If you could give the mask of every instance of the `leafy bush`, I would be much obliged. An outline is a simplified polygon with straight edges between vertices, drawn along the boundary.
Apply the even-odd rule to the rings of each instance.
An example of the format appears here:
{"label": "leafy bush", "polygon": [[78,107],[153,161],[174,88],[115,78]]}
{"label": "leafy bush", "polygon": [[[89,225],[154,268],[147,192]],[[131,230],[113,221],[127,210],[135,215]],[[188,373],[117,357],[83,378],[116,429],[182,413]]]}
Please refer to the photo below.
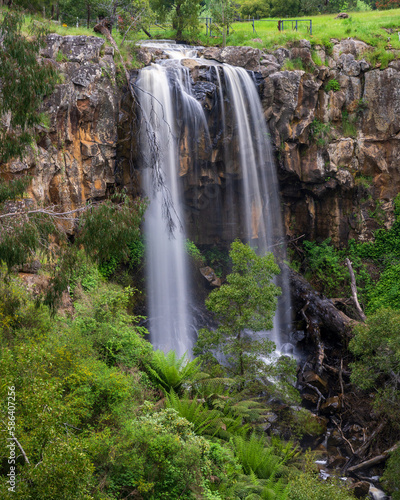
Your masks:
{"label": "leafy bush", "polygon": [[243,468],[244,472],[249,475],[253,472],[259,479],[268,479],[271,477],[279,477],[283,465],[285,460],[274,454],[274,449],[270,446],[266,446],[266,442],[262,437],[258,437],[253,433],[248,440],[239,436],[235,436],[232,440],[234,448],[235,454]]}
{"label": "leafy bush", "polygon": [[400,500],[400,477],[399,473],[400,467],[400,450],[398,449],[391,454],[387,462],[384,473],[382,477],[383,484],[385,488],[392,496],[392,500]]}
{"label": "leafy bush", "polygon": [[331,128],[330,123],[325,123],[315,118],[311,124],[310,123],[309,130],[311,139],[314,140],[318,147],[322,148],[326,146],[329,141],[331,137]]}
{"label": "leafy bush", "polygon": [[294,470],[291,476],[290,475],[287,500],[354,500],[355,498],[351,492],[340,479],[331,478],[327,481],[322,480],[320,476],[319,471],[313,461],[311,454],[306,454],[305,461],[304,471],[300,472]]}
{"label": "leafy bush", "polygon": [[342,130],[344,137],[353,137],[353,138],[357,137],[357,128],[355,123],[353,119],[350,118],[347,112],[348,111],[343,111],[342,114]]}
{"label": "leafy bush", "polygon": [[195,243],[188,239],[187,239],[185,243],[185,249],[188,255],[199,265],[204,265],[205,263],[205,259],[202,254],[198,248],[195,244]]}
{"label": "leafy bush", "polygon": [[313,272],[313,281],[323,293],[329,296],[340,296],[349,278],[348,270],[343,263],[343,258],[331,244],[331,239],[329,238],[319,245],[316,242],[304,241],[304,248],[307,261],[307,268]]}
{"label": "leafy bush", "polygon": [[252,18],[261,18],[269,16],[269,5],[263,0],[245,0],[241,5],[240,12],[241,16],[245,18],[249,17]]}
{"label": "leafy bush", "polygon": [[375,391],[374,407],[376,411],[392,421],[393,425],[399,427],[398,417],[400,410],[400,393],[398,381],[400,376],[399,372],[400,362],[400,312],[387,309],[381,309],[368,318],[366,324],[358,325],[354,330],[354,336],[349,345],[356,359],[352,365],[352,381],[362,389]]}

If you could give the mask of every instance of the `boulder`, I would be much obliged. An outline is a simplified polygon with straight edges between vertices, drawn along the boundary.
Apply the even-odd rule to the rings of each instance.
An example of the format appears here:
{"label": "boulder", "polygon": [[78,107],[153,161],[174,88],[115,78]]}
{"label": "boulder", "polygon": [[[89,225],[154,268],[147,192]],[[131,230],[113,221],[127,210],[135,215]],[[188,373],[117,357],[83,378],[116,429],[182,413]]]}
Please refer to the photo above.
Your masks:
{"label": "boulder", "polygon": [[345,39],[340,41],[336,40],[335,39],[332,56],[335,61],[339,60],[340,55],[345,54],[352,54],[356,58],[360,56],[365,52],[372,49],[371,47],[364,42],[358,40],[350,39]]}
{"label": "boulder", "polygon": [[312,386],[317,388],[318,390],[322,392],[326,392],[328,388],[328,384],[327,384],[326,380],[325,380],[314,372],[312,371],[308,371],[303,374],[303,379],[305,383],[312,385]]}
{"label": "boulder", "polygon": [[221,279],[217,276],[212,268],[208,266],[204,267],[199,269],[199,270],[202,275],[212,287],[217,287],[221,286]]}
{"label": "boulder", "polygon": [[213,59],[219,62],[242,67],[248,70],[259,70],[261,55],[262,54],[261,50],[250,47],[239,47],[229,46],[224,48],[218,48],[214,47],[206,48],[203,52],[203,57],[207,59]]}

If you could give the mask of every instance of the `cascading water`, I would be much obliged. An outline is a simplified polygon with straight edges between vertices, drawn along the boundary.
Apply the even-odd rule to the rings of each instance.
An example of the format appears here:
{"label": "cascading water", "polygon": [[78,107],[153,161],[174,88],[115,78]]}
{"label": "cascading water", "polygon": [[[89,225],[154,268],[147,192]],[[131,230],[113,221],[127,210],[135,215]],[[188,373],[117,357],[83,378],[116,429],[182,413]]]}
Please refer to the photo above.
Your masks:
{"label": "cascading water", "polygon": [[[197,160],[200,142],[204,152],[209,150],[208,169],[212,170],[212,146],[215,137],[209,138],[206,118],[203,108],[193,96],[191,76],[187,68],[181,65],[181,59],[195,56],[193,48],[187,50],[174,46],[162,47],[170,59],[143,69],[137,82],[139,101],[146,125],[154,136],[159,153],[155,159],[158,169],[151,165],[143,169],[143,187],[151,203],[144,218],[147,244],[147,290],[151,339],[154,346],[165,351],[175,349],[179,355],[191,351],[194,335],[189,316],[190,296],[190,281],[185,250],[185,236],[180,177],[190,170],[198,171]],[[266,125],[255,83],[249,73],[244,69],[227,65],[213,65],[207,60],[207,66],[214,66],[208,74],[217,87],[218,114],[216,130],[222,131],[224,148],[222,156],[225,166],[234,165],[236,183],[240,182],[239,189],[231,183],[225,182],[225,195],[228,214],[223,221],[230,229],[224,232],[232,239],[239,237],[248,241],[262,254],[269,250],[284,258],[284,244],[277,179]],[[284,334],[289,331],[290,317],[290,303],[287,277],[282,275],[276,280],[282,290],[273,330],[269,335],[279,348],[286,339]],[[153,176],[160,176],[170,194],[175,230],[172,235],[164,217],[165,190],[154,188],[161,183]],[[152,158],[148,131],[140,134],[140,146],[143,158]],[[216,196],[214,202],[218,203],[222,197]]]}
{"label": "cascading water", "polygon": [[[268,131],[257,90],[254,81],[245,69],[224,64],[216,67],[217,81],[221,82],[219,71],[223,75],[225,94],[222,99],[222,108],[226,101],[232,111],[231,116],[230,130],[228,130],[225,119],[223,124],[224,136],[230,135],[230,143],[238,143],[237,150],[225,147],[225,161],[237,162],[242,179],[239,200],[229,200],[228,204],[238,213],[232,215],[237,221],[242,217],[245,239],[262,255],[271,250],[280,261],[286,256],[277,178]],[[273,330],[269,336],[280,350],[290,326],[290,293],[285,269],[277,281],[282,290],[282,295],[278,302],[278,307],[274,320]],[[227,194],[232,197],[232,189]],[[224,140],[225,145],[229,141]]]}
{"label": "cascading water", "polygon": [[[145,223],[147,261],[147,288],[150,336],[154,347],[167,352],[173,348],[179,356],[187,352],[190,357],[194,338],[188,313],[190,301],[190,285],[185,244],[186,239],[183,221],[182,202],[182,195],[179,183],[180,164],[178,147],[177,106],[179,101],[180,119],[186,124],[189,120],[194,124],[197,133],[202,128],[207,130],[201,106],[190,93],[190,79],[188,69],[176,64],[167,66],[155,64],[142,70],[136,85],[138,89],[138,98],[146,126],[141,128],[140,140],[141,154],[142,158],[152,158],[157,165],[143,165],[143,187],[150,203],[146,212]],[[170,210],[170,223],[166,224],[165,213],[166,208]],[[150,143],[151,137],[155,137],[153,146],[159,151],[155,156]]]}

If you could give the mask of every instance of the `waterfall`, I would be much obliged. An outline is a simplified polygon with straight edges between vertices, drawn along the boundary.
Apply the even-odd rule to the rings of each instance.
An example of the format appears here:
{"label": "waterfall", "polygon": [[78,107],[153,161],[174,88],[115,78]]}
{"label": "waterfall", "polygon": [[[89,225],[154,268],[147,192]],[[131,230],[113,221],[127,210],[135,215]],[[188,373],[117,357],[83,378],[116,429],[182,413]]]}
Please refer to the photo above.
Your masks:
{"label": "waterfall", "polygon": [[[226,119],[223,124],[224,136],[230,135],[230,141],[224,140],[225,144],[238,143],[237,150],[225,146],[225,159],[237,163],[242,179],[239,193],[239,200],[228,200],[229,206],[235,208],[236,212],[233,216],[236,220],[243,219],[244,239],[262,256],[268,251],[272,251],[280,262],[286,257],[285,248],[286,248],[282,222],[278,183],[270,139],[259,96],[254,81],[245,69],[224,64],[215,68],[218,82],[220,81],[219,71],[223,74],[225,94],[222,99],[222,106],[228,103],[231,110],[230,131],[226,125]],[[285,269],[276,281],[282,290],[274,320],[273,330],[269,336],[280,349],[290,329],[290,292]],[[228,195],[232,197],[232,189]]]}
{"label": "waterfall", "polygon": [[[213,162],[216,156],[211,149],[219,140],[209,136],[207,121],[214,120],[217,125],[209,129],[222,131],[223,150],[220,156],[225,167],[224,195],[219,194],[210,201],[216,205],[210,209],[217,214],[224,196],[227,214],[223,221],[228,230],[223,229],[232,241],[237,236],[248,242],[261,254],[271,250],[280,259],[285,257],[284,236],[281,219],[279,194],[274,162],[267,128],[256,86],[251,74],[242,68],[203,62],[209,67],[208,78],[215,86],[215,106],[206,112],[192,94],[193,83],[188,69],[181,64],[183,58],[195,58],[195,51],[168,46],[163,50],[171,58],[143,69],[137,82],[139,103],[146,127],[141,126],[140,145],[142,158],[153,158],[149,142],[148,127],[155,138],[159,153],[153,160],[157,165],[142,164],[142,185],[150,203],[145,216],[148,312],[151,341],[155,347],[167,351],[174,348],[179,355],[191,351],[195,336],[189,311],[192,299],[190,293],[191,286],[185,244],[185,230],[182,185],[182,180],[189,171],[200,180],[205,171],[212,172],[216,180],[220,174],[216,170]],[[273,331],[267,333],[280,349],[290,325],[290,298],[287,276],[283,273],[276,280],[282,291],[274,321]],[[171,234],[164,217],[166,192],[169,193],[175,230]],[[198,154],[200,143],[203,148],[202,168],[199,167]],[[160,182],[158,171],[167,190],[157,189]]]}
{"label": "waterfall", "polygon": [[[144,121],[146,125],[141,127],[140,138],[141,157],[145,159],[151,158],[158,165],[148,165],[148,161],[143,161],[142,184],[149,203],[145,218],[148,311],[150,336],[153,346],[166,352],[172,349],[180,356],[187,352],[190,357],[195,334],[188,313],[191,300],[187,256],[185,249],[186,240],[182,206],[182,194],[179,179],[180,168],[178,119],[186,126],[190,123],[195,132],[193,139],[207,128],[201,106],[191,94],[189,70],[177,64],[165,65],[156,64],[141,70],[137,85],[137,95]],[[152,135],[159,153],[155,156],[148,142]],[[171,223],[166,224],[165,211],[170,208]],[[186,147],[195,150],[194,144],[190,143]]]}

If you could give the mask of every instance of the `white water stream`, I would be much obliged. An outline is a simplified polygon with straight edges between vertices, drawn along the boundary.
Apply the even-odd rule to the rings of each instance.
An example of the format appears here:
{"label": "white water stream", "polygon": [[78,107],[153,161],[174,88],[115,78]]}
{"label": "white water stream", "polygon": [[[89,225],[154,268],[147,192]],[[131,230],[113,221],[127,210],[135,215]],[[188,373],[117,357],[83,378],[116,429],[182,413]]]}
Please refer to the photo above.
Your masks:
{"label": "white water stream", "polygon": [[[185,250],[185,233],[180,176],[182,168],[179,152],[179,141],[183,128],[187,127],[188,142],[187,146],[193,163],[197,157],[199,144],[206,144],[210,142],[204,110],[192,94],[192,83],[189,70],[180,63],[182,59],[197,56],[193,47],[167,46],[163,44],[162,49],[171,58],[142,69],[136,85],[141,89],[138,96],[144,119],[154,134],[159,150],[159,166],[171,198],[176,228],[172,235],[168,229],[163,212],[162,191],[154,189],[155,169],[149,166],[143,170],[143,186],[150,203],[145,218],[147,257],[147,290],[151,340],[154,346],[165,351],[175,349],[180,356],[185,352],[190,355],[195,335],[189,316],[191,297],[187,258]],[[230,207],[233,239],[241,234],[262,254],[269,250],[283,258],[285,253],[277,179],[268,132],[256,87],[251,75],[242,68],[225,65],[215,65],[214,80],[218,88],[220,119],[222,123],[225,162],[234,161],[240,172],[241,186],[238,200],[234,189],[227,189],[228,203]],[[290,302],[286,275],[276,279],[283,292],[275,318],[273,332],[269,332],[269,336],[280,348],[288,331],[290,322]],[[140,146],[143,157],[150,156],[148,133],[142,132],[140,136]],[[237,144],[238,148],[233,151],[231,143]]]}

